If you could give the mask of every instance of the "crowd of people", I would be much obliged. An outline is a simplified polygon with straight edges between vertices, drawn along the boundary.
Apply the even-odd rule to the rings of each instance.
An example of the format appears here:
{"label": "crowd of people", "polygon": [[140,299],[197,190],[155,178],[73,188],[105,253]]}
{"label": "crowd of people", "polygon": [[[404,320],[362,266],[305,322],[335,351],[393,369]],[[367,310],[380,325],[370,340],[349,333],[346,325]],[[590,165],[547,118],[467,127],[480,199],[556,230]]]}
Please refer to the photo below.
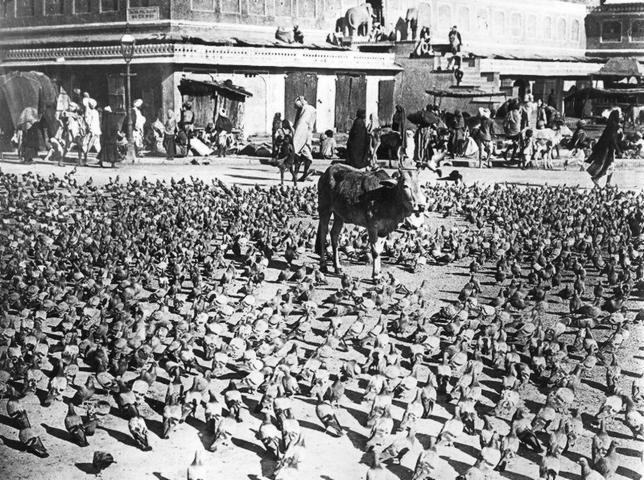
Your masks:
{"label": "crowd of people", "polygon": [[[0,174],[3,231],[0,254],[0,390],[8,417],[1,426],[4,444],[45,458],[51,445],[64,439],[85,447],[102,428],[120,429],[93,458],[94,474],[122,460],[123,449],[140,448],[151,465],[162,442],[172,442],[177,428],[201,438],[194,462],[187,466],[187,479],[196,480],[221,465],[220,456],[251,444],[252,458],[269,466],[265,475],[279,480],[301,478],[316,456],[322,440],[365,455],[364,479],[378,480],[409,454],[418,458],[411,470],[398,464],[397,471],[416,480],[445,478],[494,479],[518,470],[546,479],[572,475],[569,459],[576,461],[583,480],[600,480],[636,474],[644,428],[642,378],[628,371],[635,340],[631,336],[644,313],[630,310],[630,299],[644,288],[642,194],[609,188],[584,191],[567,187],[532,188],[426,185],[429,211],[466,222],[467,228],[421,226],[393,234],[384,244],[383,255],[393,264],[378,283],[363,282],[345,273],[339,280],[326,277],[309,257],[316,231],[306,220],[315,210],[316,188],[241,188],[193,180],[111,182],[104,186],[78,182],[73,175],[43,177],[32,173],[19,176]],[[438,303],[425,280],[406,285],[396,277],[399,267],[414,270],[419,276],[453,262],[467,271],[462,288]],[[367,245],[361,230],[342,233],[339,242],[341,253],[361,263]],[[66,429],[53,435],[42,432],[34,420],[53,411],[60,413],[46,421]],[[72,462],[93,457],[86,450],[69,448],[56,454]],[[279,293],[267,297],[261,292],[277,281]],[[235,440],[251,429],[257,433],[252,442]],[[305,418],[300,410],[313,404],[316,416]],[[310,441],[314,432],[326,434],[330,439]],[[251,470],[247,463],[236,466],[236,474]],[[10,468],[20,471],[22,462],[14,462]]]}

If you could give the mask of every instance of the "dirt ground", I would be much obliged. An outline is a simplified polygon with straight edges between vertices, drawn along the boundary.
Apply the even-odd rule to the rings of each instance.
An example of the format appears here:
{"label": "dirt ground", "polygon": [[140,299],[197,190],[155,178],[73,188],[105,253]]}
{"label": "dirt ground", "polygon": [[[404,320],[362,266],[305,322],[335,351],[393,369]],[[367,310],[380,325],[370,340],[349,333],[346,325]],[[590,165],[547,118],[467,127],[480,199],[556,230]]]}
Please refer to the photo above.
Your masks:
{"label": "dirt ground", "polygon": [[[91,464],[93,452],[98,449],[112,453],[117,462],[103,473],[103,479],[156,479],[178,480],[184,477],[196,450],[201,450],[211,480],[262,479],[273,471],[274,463],[265,459],[264,448],[254,435],[262,422],[247,409],[242,412],[243,423],[233,425],[231,444],[213,453],[204,450],[205,440],[200,433],[204,426],[202,408],[198,409],[196,418],[180,425],[167,441],[159,438],[161,417],[155,409],[154,399],[162,400],[168,379],[160,378],[149,395],[152,399],[142,412],[151,431],[152,452],[142,452],[134,445],[125,420],[114,415],[108,415],[85,449],[71,443],[64,427],[65,405],[59,401],[48,408],[41,408],[35,395],[22,401],[27,407],[32,425],[39,431],[50,456],[40,459],[18,450],[16,430],[8,425],[4,399],[0,404],[0,479],[83,479],[93,477]],[[339,421],[349,433],[338,439],[324,433],[316,416],[314,402],[302,396],[296,403],[295,416],[303,427],[306,440],[306,454],[297,478],[303,480],[356,480],[365,478],[368,467],[362,448],[370,432],[364,425],[369,406],[361,403],[355,382],[349,384],[338,414]],[[99,184],[107,181],[109,176],[161,178],[198,176],[204,179],[218,178],[226,182],[245,184],[274,183],[277,179],[276,170],[257,163],[228,159],[215,165],[205,166],[179,165],[127,165],[117,171],[93,168],[80,168],[77,174],[80,180],[91,177]],[[395,274],[397,279],[411,289],[428,280],[436,310],[454,300],[469,277],[469,260],[444,266],[423,266],[416,273],[385,263],[384,267]],[[591,420],[605,397],[603,389],[605,369],[597,366],[592,377],[583,380],[583,390],[577,395],[584,407],[585,436],[562,458],[560,477],[568,479],[582,479],[577,461],[582,456],[589,457],[591,441],[595,431]],[[563,172],[467,169],[462,172],[467,183],[504,181],[557,184],[562,183],[590,186],[585,172]],[[622,461],[615,479],[640,479],[643,472],[641,457],[644,443],[634,440],[620,415],[608,426],[609,434],[619,442],[618,452]],[[441,447],[443,462],[441,473],[435,480],[451,480],[474,464],[480,450],[478,437],[463,434],[453,447]],[[445,403],[437,405],[431,418],[420,421],[418,445],[397,465],[389,468],[391,479],[410,480],[418,454],[430,435],[436,435],[449,415]],[[621,388],[629,393],[632,380],[644,374],[644,326],[636,325],[619,356],[623,366]],[[530,480],[539,478],[539,459],[535,454],[522,453],[502,476],[509,479]],[[641,188],[642,170],[619,170],[615,183],[630,188]],[[272,298],[281,285],[275,282],[280,271],[272,267],[267,276],[266,286],[257,296],[259,302]],[[484,375],[484,405],[495,406],[500,379]],[[493,298],[499,289],[493,283],[492,272],[488,267],[482,276],[482,301]],[[534,388],[529,388],[525,404],[534,414],[544,402],[545,396]],[[370,266],[349,264],[346,269],[350,275],[362,278],[365,286],[370,284]],[[442,225],[463,226],[460,220],[431,214],[426,220],[432,228]],[[29,168],[45,176],[51,173],[70,172],[73,168],[36,165]],[[569,307],[550,300],[547,321],[551,321]],[[319,301],[339,286],[339,280],[332,276],[330,286],[317,289],[315,299]],[[8,162],[0,163],[3,172],[23,173],[28,167]],[[403,416],[404,404],[395,400],[393,415],[398,420]],[[644,301],[629,301],[630,315],[644,306]],[[507,422],[498,419],[495,424],[504,435],[508,430]],[[315,263],[315,257],[307,255],[296,262]],[[76,383],[84,382],[88,373],[82,368]],[[251,408],[258,399],[258,395],[244,399]],[[600,331],[598,342],[607,335],[607,331]],[[69,388],[65,396],[72,397],[75,391]],[[315,337],[305,340],[315,345]],[[431,175],[424,172],[423,177],[429,180]]]}

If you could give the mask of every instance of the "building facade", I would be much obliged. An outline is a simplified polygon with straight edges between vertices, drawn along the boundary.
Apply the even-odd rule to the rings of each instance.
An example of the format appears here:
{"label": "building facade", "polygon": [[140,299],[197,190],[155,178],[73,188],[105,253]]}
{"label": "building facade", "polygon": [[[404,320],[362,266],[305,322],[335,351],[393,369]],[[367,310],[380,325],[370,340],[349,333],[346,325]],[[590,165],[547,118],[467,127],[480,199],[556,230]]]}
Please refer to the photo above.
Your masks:
{"label": "building facade", "polygon": [[644,1],[625,1],[607,1],[592,9],[586,18],[587,44],[587,50],[589,55],[600,57],[632,56],[638,58],[640,62],[644,61]]}
{"label": "building facade", "polygon": [[[137,38],[133,62],[132,98],[142,98],[147,119],[162,118],[167,110],[178,111],[186,97],[179,89],[182,79],[231,83],[253,94],[245,99],[245,133],[252,135],[270,133],[274,113],[293,120],[293,98],[303,94],[318,110],[317,130],[347,131],[358,107],[378,117],[381,124],[389,124],[395,102],[409,109],[419,108],[432,100],[424,93],[427,88],[451,88],[456,80],[445,70],[447,35],[451,25],[457,25],[463,39],[463,85],[517,96],[529,92],[546,99],[553,91],[562,108],[564,92],[598,70],[603,62],[595,56],[608,45],[623,51],[641,47],[639,40],[641,13],[633,16],[634,10],[598,5],[590,1],[534,0],[525,3],[514,0],[435,0],[424,2],[405,0],[368,0],[376,16],[396,41],[377,45],[355,38],[350,49],[326,43],[328,33],[343,31],[345,10],[360,5],[363,0],[3,0],[0,6],[0,70],[42,70],[69,92],[76,88],[89,92],[101,104],[123,109],[123,62],[118,41],[126,31]],[[418,11],[418,26],[429,26],[435,53],[425,58],[410,58],[414,45],[406,20],[410,9]],[[286,44],[275,41],[276,29],[290,30],[297,25],[304,35],[304,43]],[[467,107],[475,111],[476,103]]]}
{"label": "building facade", "polygon": [[[69,93],[76,88],[86,91],[101,104],[123,109],[123,80],[124,62],[120,52],[119,40],[126,31],[137,39],[133,61],[132,98],[141,98],[144,103],[143,111],[148,119],[162,118],[167,109],[178,111],[185,98],[178,89],[183,78],[231,82],[253,93],[246,101],[245,133],[250,135],[270,132],[274,114],[279,113],[293,121],[293,99],[302,94],[318,109],[318,129],[346,130],[357,108],[365,108],[376,115],[392,110],[393,90],[390,86],[400,69],[394,62],[394,54],[366,52],[335,47],[324,42],[325,36],[334,29],[342,5],[330,0],[8,0],[3,3],[0,22],[0,66],[6,71],[18,69],[42,71],[54,79]],[[304,44],[285,44],[274,41],[277,27],[292,29],[296,24],[304,34]]]}

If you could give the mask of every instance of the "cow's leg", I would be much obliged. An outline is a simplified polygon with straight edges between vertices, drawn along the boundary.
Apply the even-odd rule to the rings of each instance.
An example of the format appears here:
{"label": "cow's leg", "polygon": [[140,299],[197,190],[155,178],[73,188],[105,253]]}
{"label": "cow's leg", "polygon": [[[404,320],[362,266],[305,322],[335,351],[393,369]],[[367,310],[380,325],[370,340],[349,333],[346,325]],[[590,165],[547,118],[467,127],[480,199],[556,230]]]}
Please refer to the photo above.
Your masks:
{"label": "cow's leg", "polygon": [[328,231],[328,226],[330,219],[331,215],[331,211],[320,211],[319,216],[319,222],[315,246],[315,252],[319,255],[320,259],[320,267],[321,271],[325,272],[327,271],[326,258],[326,239]]}
{"label": "cow's leg", "polygon": [[369,240],[371,248],[373,267],[372,278],[375,280],[379,279],[381,272],[381,254],[383,249],[382,240],[375,231],[369,231]]}
{"label": "cow's leg", "polygon": [[336,274],[340,274],[342,271],[339,258],[338,245],[339,236],[341,232],[345,222],[336,215],[335,214],[333,225],[331,231],[331,239],[333,254],[333,259],[334,267]]}

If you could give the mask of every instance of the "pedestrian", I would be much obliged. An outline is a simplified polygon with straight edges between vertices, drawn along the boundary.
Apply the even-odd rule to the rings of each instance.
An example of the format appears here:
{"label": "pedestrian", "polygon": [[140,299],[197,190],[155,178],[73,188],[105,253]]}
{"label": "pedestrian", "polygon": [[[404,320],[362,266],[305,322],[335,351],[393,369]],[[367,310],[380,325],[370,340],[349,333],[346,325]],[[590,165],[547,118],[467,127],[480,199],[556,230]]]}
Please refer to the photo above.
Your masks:
{"label": "pedestrian", "polygon": [[275,134],[275,152],[273,165],[278,167],[280,174],[280,182],[282,186],[284,183],[284,177],[286,170],[291,173],[294,184],[297,185],[297,173],[294,169],[296,157],[293,144],[293,129],[290,123],[287,119],[284,119]]}
{"label": "pedestrian", "polygon": [[33,163],[34,158],[38,157],[40,142],[40,129],[39,122],[29,120],[23,124],[23,130],[21,146],[21,156],[25,164],[26,163]]}
{"label": "pedestrian", "polygon": [[392,130],[398,133],[400,137],[401,141],[401,146],[404,148],[406,144],[406,118],[405,109],[400,105],[395,105],[395,111],[392,118]]}
{"label": "pedestrian", "polygon": [[599,188],[599,179],[606,175],[607,177],[606,185],[610,184],[614,170],[614,165],[615,155],[621,155],[621,150],[619,144],[620,128],[620,111],[616,109],[610,113],[607,124],[601,136],[593,148],[591,154],[585,162],[590,164],[587,170],[594,184]]}
{"label": "pedestrian", "polygon": [[448,34],[448,38],[450,49],[452,56],[449,61],[447,67],[448,69],[453,68],[460,67],[460,54],[462,43],[462,38],[460,33],[458,30],[456,25],[454,25]]}
{"label": "pedestrian", "polygon": [[87,131],[83,139],[83,163],[86,164],[90,149],[93,147],[97,153],[101,151],[101,126],[100,117],[97,108],[97,101],[91,97],[87,102],[85,113],[85,119]]}
{"label": "pedestrian", "polygon": [[296,156],[294,170],[296,175],[298,175],[300,163],[304,161],[304,170],[299,181],[304,181],[308,176],[310,167],[312,163],[312,135],[316,119],[316,110],[313,106],[309,104],[303,96],[299,96],[295,101],[295,106],[297,110],[296,117],[294,124],[293,143],[294,152]]}
{"label": "pedestrian", "polygon": [[192,110],[192,102],[186,101],[183,105],[180,115],[180,124],[179,126],[180,130],[184,132],[187,139],[187,151],[189,151],[190,139],[192,137],[194,129],[194,113]]}
{"label": "pedestrian", "polygon": [[103,108],[101,125],[102,141],[102,147],[98,156],[99,162],[99,166],[103,167],[105,162],[109,162],[113,168],[116,164],[122,160],[123,155],[120,147],[124,139],[122,132],[122,126],[124,114],[112,112],[110,105]]}
{"label": "pedestrian", "polygon": [[277,151],[276,144],[276,134],[278,130],[280,130],[282,122],[281,113],[277,111],[274,115],[272,123],[272,156],[274,157]]}
{"label": "pedestrian", "polygon": [[465,121],[463,115],[461,111],[457,109],[455,112],[452,128],[452,156],[462,155],[464,152],[464,146],[466,138],[466,128]]}
{"label": "pedestrian", "polygon": [[177,132],[177,124],[173,110],[169,110],[167,113],[167,117],[164,126],[164,135],[163,146],[166,153],[166,159],[172,161],[174,158],[176,151],[175,140],[175,136]]}
{"label": "pedestrian", "polygon": [[[582,160],[585,160],[585,156],[584,151],[588,144],[588,139],[585,127],[586,123],[582,118],[576,122],[576,128],[566,146],[570,151],[569,155],[564,162],[564,170],[567,170],[570,159],[576,160],[581,151]],[[583,164],[582,169],[583,171]]]}
{"label": "pedestrian", "polygon": [[542,100],[538,98],[537,102],[536,117],[536,129],[544,129],[548,123],[547,112]]}
{"label": "pedestrian", "polygon": [[141,108],[143,104],[142,99],[136,99],[133,103],[132,109],[133,117],[133,141],[135,149],[135,155],[140,156],[142,152],[143,148],[144,128],[145,128],[146,118],[142,113]]}
{"label": "pedestrian", "polygon": [[491,168],[491,158],[493,149],[492,138],[494,134],[494,123],[491,119],[489,110],[483,108],[479,108],[479,126],[473,133],[474,140],[477,144],[479,152],[479,162],[478,167],[482,169],[484,154],[485,156],[486,166]]}
{"label": "pedestrian", "polygon": [[463,78],[464,74],[459,65],[454,71],[453,74],[455,78],[457,87],[458,85],[459,87],[461,83]]}
{"label": "pedestrian", "polygon": [[353,123],[349,133],[347,144],[347,164],[359,169],[369,165],[369,161],[368,157],[370,140],[365,121],[367,112],[363,109],[358,109]]}
{"label": "pedestrian", "polygon": [[520,153],[521,169],[524,170],[530,166],[531,166],[534,158],[536,149],[535,140],[533,134],[533,130],[528,128],[520,134]]}
{"label": "pedestrian", "polygon": [[557,103],[556,101],[554,89],[551,89],[550,93],[547,98],[547,105],[555,109],[557,109]]}
{"label": "pedestrian", "polygon": [[511,142],[504,154],[504,156],[508,161],[508,152],[512,151],[509,161],[514,161],[519,145],[521,130],[521,115],[519,110],[520,108],[518,101],[515,99],[511,99],[508,103],[508,110],[505,116],[503,127],[507,139]]}
{"label": "pedestrian", "polygon": [[337,145],[334,136],[334,132],[331,130],[326,130],[321,137],[320,142],[320,154],[323,159],[331,159],[335,157]]}

